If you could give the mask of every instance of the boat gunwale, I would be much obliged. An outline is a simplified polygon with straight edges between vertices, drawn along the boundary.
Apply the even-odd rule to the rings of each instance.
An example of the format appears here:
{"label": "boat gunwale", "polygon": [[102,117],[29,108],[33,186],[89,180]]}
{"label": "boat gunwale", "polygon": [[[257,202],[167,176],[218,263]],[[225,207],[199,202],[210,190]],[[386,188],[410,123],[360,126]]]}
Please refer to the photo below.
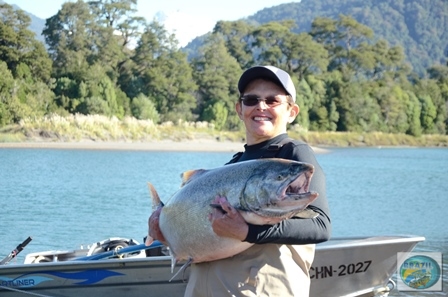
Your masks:
{"label": "boat gunwale", "polygon": [[[316,245],[316,251],[325,251],[337,249],[355,248],[380,245],[386,245],[407,243],[411,243],[415,245],[425,240],[425,237],[412,235],[382,235],[380,236],[358,236],[336,237],[326,242]],[[0,271],[9,268],[30,267],[62,267],[68,265],[74,268],[79,266],[92,265],[102,265],[106,264],[114,266],[115,265],[130,264],[134,262],[139,263],[150,263],[154,264],[158,262],[162,262],[167,261],[171,263],[171,256],[165,255],[167,256],[152,256],[140,258],[135,258],[131,257],[125,258],[89,260],[73,260],[27,264],[21,263],[15,264],[11,263],[7,265],[0,266]],[[182,262],[178,262],[179,266]]]}
{"label": "boat gunwale", "polygon": [[328,250],[344,248],[362,247],[367,246],[383,245],[387,245],[400,243],[413,243],[418,244],[418,243],[426,240],[426,238],[422,236],[410,235],[382,235],[380,236],[359,236],[337,237],[328,241],[321,243],[316,245],[316,250]]}

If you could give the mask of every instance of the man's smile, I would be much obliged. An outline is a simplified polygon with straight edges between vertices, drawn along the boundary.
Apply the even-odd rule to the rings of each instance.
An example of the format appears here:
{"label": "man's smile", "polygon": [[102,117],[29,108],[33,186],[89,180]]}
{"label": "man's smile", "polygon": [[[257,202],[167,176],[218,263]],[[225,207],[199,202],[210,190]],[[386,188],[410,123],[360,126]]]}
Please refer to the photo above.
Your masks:
{"label": "man's smile", "polygon": [[271,119],[270,117],[266,117],[257,116],[253,117],[253,120],[258,121],[270,121]]}

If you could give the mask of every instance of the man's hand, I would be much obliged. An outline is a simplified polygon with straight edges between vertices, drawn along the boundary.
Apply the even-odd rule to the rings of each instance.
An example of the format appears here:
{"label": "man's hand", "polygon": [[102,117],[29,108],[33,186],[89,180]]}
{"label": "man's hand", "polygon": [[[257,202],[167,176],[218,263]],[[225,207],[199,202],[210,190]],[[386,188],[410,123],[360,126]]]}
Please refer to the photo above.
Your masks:
{"label": "man's hand", "polygon": [[243,241],[247,236],[249,228],[243,217],[241,215],[234,207],[232,207],[225,197],[218,196],[213,200],[212,204],[215,205],[212,211],[208,217],[211,223],[213,230],[218,236],[234,238]]}
{"label": "man's hand", "polygon": [[166,242],[165,238],[162,233],[159,226],[159,217],[163,207],[159,207],[156,211],[153,212],[149,218],[148,223],[149,232],[147,233],[149,234],[146,240],[145,245],[149,246],[150,245],[151,245],[154,240],[158,240],[161,242],[166,245]]}

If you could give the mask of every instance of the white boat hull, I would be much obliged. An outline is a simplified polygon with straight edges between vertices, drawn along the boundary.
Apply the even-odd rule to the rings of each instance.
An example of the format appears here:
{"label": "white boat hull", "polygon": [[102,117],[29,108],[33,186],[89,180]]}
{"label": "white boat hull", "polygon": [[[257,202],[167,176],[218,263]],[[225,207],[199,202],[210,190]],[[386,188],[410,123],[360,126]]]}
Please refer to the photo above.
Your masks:
{"label": "white boat hull", "polygon": [[[153,256],[145,258],[135,257],[128,258],[88,261],[66,261],[31,264],[0,265],[0,295],[4,297],[17,296],[20,291],[29,292],[45,296],[73,297],[84,296],[108,296],[112,297],[125,296],[141,297],[176,296],[183,296],[188,277],[188,268],[185,273],[181,273],[170,282],[173,275],[171,271],[171,261],[169,256]],[[315,260],[310,272],[312,278],[310,296],[322,297],[329,296],[374,296],[376,292],[388,289],[387,285],[392,275],[396,270],[397,252],[410,252],[418,242],[424,241],[424,237],[408,236],[389,236],[387,237],[337,238],[317,246]],[[179,270],[180,264],[175,270]]]}
{"label": "white boat hull", "polygon": [[410,252],[418,242],[423,241],[424,237],[409,237],[389,236],[387,237],[343,238],[335,239],[320,245],[317,249],[315,259],[310,270],[311,280],[310,296],[328,297],[341,296],[373,296],[378,293],[382,292],[386,293],[389,288],[388,285],[390,279],[397,269],[397,252]]}

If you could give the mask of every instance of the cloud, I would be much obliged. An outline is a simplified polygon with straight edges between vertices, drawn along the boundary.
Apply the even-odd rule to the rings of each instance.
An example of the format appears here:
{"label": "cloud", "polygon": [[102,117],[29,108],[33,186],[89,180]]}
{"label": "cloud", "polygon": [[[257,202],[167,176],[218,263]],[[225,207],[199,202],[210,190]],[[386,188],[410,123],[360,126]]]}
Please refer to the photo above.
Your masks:
{"label": "cloud", "polygon": [[157,12],[156,17],[157,21],[163,24],[167,30],[167,31],[176,35],[176,38],[179,42],[180,46],[185,46],[192,40],[196,37],[203,35],[213,30],[213,28],[217,21],[206,17],[202,16],[191,15],[178,10],[173,12],[166,13],[162,12]]}

